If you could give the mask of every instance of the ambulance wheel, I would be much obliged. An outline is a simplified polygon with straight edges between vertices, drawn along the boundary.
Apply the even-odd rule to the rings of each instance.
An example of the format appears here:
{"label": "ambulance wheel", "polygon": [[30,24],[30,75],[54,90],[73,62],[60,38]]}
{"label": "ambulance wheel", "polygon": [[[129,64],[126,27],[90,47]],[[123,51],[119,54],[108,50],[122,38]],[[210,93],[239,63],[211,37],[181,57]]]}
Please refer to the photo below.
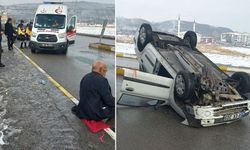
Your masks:
{"label": "ambulance wheel", "polygon": [[62,53],[64,55],[66,55],[68,50],[68,48],[67,48],[63,50]]}
{"label": "ambulance wheel", "polygon": [[36,49],[32,48],[31,49],[31,53],[36,53]]}

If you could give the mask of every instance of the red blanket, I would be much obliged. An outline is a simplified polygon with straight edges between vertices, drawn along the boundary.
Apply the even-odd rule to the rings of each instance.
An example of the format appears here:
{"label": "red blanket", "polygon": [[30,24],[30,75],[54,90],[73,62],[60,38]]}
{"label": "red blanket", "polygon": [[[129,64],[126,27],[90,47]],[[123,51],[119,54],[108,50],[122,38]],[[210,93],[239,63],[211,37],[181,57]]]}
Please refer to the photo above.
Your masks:
{"label": "red blanket", "polygon": [[84,122],[88,128],[92,133],[96,133],[102,131],[103,129],[110,128],[110,126],[104,122],[102,121],[98,121],[90,120],[82,119],[82,122]]}
{"label": "red blanket", "polygon": [[102,142],[104,142],[104,138],[105,132],[101,130],[107,129],[105,128],[110,128],[110,126],[104,122],[102,121],[98,121],[90,120],[82,119],[82,122],[85,123],[88,128],[92,133],[96,133],[102,131],[102,133],[99,137],[99,140]]}

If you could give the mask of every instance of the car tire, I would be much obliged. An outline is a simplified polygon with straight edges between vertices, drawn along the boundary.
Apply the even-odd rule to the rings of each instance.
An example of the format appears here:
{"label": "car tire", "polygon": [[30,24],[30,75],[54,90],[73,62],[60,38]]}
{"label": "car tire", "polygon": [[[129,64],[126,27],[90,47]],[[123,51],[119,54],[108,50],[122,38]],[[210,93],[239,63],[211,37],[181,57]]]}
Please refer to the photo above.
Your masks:
{"label": "car tire", "polygon": [[233,79],[239,82],[240,83],[236,86],[236,90],[240,93],[244,94],[250,92],[250,77],[247,73],[243,72],[236,72],[231,76],[232,78]]}
{"label": "car tire", "polygon": [[142,24],[140,28],[138,37],[137,42],[137,46],[139,51],[142,51],[148,43],[149,43],[153,40],[152,33],[152,28],[150,24],[143,23],[145,24]]}
{"label": "car tire", "polygon": [[36,53],[36,49],[32,48],[31,49],[31,53]]}
{"label": "car tire", "polygon": [[189,44],[192,49],[195,49],[197,44],[197,36],[195,32],[191,31],[187,31],[184,36],[184,38],[183,38],[185,43]]}
{"label": "car tire", "polygon": [[178,72],[175,79],[174,94],[177,100],[181,100],[185,101],[188,100],[193,97],[195,90],[195,80],[194,75],[188,72],[184,71],[179,71],[181,72]]}

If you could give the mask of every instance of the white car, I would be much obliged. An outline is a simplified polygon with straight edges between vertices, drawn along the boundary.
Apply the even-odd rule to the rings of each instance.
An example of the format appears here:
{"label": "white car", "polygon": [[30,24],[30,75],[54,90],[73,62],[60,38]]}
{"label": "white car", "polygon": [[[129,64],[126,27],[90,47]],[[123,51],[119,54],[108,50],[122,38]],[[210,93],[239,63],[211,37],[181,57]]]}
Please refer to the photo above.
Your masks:
{"label": "white car", "polygon": [[250,104],[250,80],[249,75],[243,72],[236,72],[231,77],[222,71],[196,48],[197,38],[195,32],[191,31],[186,32],[183,39],[180,38],[174,35],[158,32],[154,32],[149,24],[142,24],[134,39],[136,47],[135,49],[138,59],[140,65],[139,70],[133,70],[125,69],[124,78],[119,98],[118,99],[118,104],[130,106],[155,106],[170,105],[178,114],[184,118],[183,123],[190,126],[201,127],[211,126],[228,123],[241,119],[249,114]]}

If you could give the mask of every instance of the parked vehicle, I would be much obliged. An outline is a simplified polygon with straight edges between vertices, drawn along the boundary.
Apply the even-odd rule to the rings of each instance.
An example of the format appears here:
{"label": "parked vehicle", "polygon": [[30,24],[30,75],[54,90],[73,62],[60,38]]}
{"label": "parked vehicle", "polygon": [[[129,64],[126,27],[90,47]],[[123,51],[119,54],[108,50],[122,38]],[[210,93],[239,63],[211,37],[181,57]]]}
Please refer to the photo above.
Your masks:
{"label": "parked vehicle", "polygon": [[183,122],[184,124],[196,127],[202,127],[211,126],[228,123],[241,119],[249,114],[250,104],[250,78],[248,74],[243,72],[237,72],[230,76],[222,71],[210,60],[196,48],[197,40],[196,32],[191,31],[187,31],[183,39],[171,34],[152,31],[150,24],[142,24],[134,39],[136,47],[135,49],[140,66],[139,67],[139,71],[136,71],[125,69],[125,73],[120,95],[117,104],[131,106],[153,106],[171,105],[176,112],[185,119]]}
{"label": "parked vehicle", "polygon": [[31,52],[35,54],[37,50],[43,50],[60,51],[64,54],[66,54],[68,49],[69,44],[73,44],[75,42],[76,32],[76,27],[77,17],[75,16],[69,17],[68,10],[67,6],[62,4],[61,2],[46,2],[45,4],[39,5],[36,12],[32,29],[32,34],[30,44]]}

